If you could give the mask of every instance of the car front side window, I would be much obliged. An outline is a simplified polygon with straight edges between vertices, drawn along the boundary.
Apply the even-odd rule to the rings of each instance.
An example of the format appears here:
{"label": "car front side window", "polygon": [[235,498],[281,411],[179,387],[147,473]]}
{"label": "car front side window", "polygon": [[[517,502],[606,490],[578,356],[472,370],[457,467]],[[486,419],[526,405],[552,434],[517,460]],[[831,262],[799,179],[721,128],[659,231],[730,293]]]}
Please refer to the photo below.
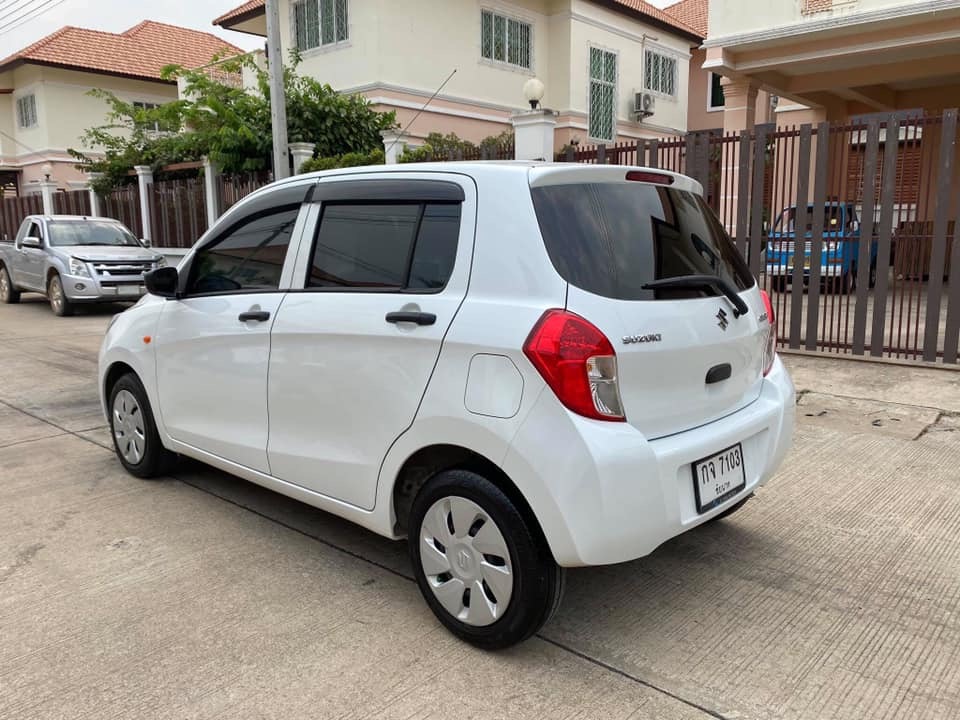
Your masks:
{"label": "car front side window", "polygon": [[198,250],[192,260],[186,287],[186,295],[202,295],[216,293],[252,292],[278,290],[282,270],[300,208],[296,205],[272,209],[243,219],[214,241]]}

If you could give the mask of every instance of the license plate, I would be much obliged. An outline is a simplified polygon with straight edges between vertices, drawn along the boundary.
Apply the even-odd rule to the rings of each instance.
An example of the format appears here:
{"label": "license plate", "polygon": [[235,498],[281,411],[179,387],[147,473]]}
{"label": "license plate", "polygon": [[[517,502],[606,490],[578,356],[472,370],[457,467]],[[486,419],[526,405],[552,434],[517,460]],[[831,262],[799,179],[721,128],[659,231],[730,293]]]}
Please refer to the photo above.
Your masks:
{"label": "license plate", "polygon": [[704,513],[721,504],[744,489],[746,482],[742,447],[739,443],[716,454],[692,463],[694,487],[698,513]]}
{"label": "license plate", "polygon": [[118,295],[131,296],[140,296],[140,285],[120,285],[117,287]]}

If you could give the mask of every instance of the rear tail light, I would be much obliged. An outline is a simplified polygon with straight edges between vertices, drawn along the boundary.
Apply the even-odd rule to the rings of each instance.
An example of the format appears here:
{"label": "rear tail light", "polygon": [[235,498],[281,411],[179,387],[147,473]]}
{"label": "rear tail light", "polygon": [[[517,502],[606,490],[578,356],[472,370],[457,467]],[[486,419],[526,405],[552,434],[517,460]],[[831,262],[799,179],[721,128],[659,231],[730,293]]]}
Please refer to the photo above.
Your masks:
{"label": "rear tail light", "polygon": [[582,317],[562,310],[547,310],[536,324],[525,342],[523,351],[564,406],[582,416],[598,420],[621,421],[625,420],[618,386],[616,354],[610,342],[602,332]]}
{"label": "rear tail light", "polygon": [[629,181],[634,181],[665,185],[672,185],[674,182],[674,176],[662,173],[647,171],[628,171],[625,178]]}
{"label": "rear tail light", "polygon": [[760,291],[766,311],[768,326],[768,332],[764,350],[763,373],[764,376],[768,375],[772,368],[776,356],[777,330],[773,306],[770,297],[766,291]]}

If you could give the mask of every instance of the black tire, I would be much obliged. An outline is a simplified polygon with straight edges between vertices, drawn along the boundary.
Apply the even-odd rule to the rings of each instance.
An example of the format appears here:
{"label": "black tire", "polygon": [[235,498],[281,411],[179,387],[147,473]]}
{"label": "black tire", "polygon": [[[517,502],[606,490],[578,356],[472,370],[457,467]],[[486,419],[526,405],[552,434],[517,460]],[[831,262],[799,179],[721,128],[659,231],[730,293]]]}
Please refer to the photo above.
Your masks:
{"label": "black tire", "polygon": [[0,265],[0,302],[7,304],[14,304],[20,302],[21,294],[14,286],[8,271],[5,266]]}
{"label": "black tire", "polygon": [[62,282],[58,274],[54,273],[48,280],[47,289],[47,297],[54,314],[59,317],[65,317],[73,315],[74,311],[74,305],[67,297],[63,288]]}
{"label": "black tire", "polygon": [[[455,635],[467,642],[487,650],[502,649],[524,641],[537,632],[552,616],[560,604],[564,582],[564,570],[556,564],[538,528],[531,524],[502,490],[481,475],[465,470],[449,470],[440,473],[427,482],[414,499],[409,520],[408,544],[413,571],[424,599],[442,624]],[[489,517],[500,532],[509,552],[509,564],[513,580],[512,592],[506,609],[500,617],[486,626],[477,626],[463,622],[444,608],[432,589],[421,561],[421,544],[423,540],[425,516],[434,504],[447,498],[464,498],[480,507]],[[451,527],[453,516],[447,516]],[[455,532],[458,538],[465,533]]]}
{"label": "black tire", "polygon": [[788,280],[786,276],[775,276],[770,278],[770,287],[775,291],[779,293],[783,293],[787,290]]}
{"label": "black tire", "polygon": [[737,512],[739,510],[753,497],[752,493],[745,498],[739,501],[725,511],[707,521],[707,524],[721,520],[726,518]]}
{"label": "black tire", "polygon": [[874,289],[876,285],[877,281],[877,266],[875,262],[870,266],[869,281],[868,286],[870,289]]}
{"label": "black tire", "polygon": [[[169,472],[175,464],[177,456],[163,447],[152,414],[152,410],[146,392],[138,378],[132,373],[127,373],[119,378],[109,392],[109,411],[111,435],[116,453],[118,458],[128,472],[137,477],[147,479],[163,475]],[[117,397],[124,391],[133,396],[139,408],[142,421],[143,447],[140,460],[132,461],[125,457],[115,424],[118,418]]]}
{"label": "black tire", "polygon": [[856,268],[846,271],[843,275],[835,277],[829,279],[830,287],[831,291],[839,295],[847,295],[853,292],[856,287]]}

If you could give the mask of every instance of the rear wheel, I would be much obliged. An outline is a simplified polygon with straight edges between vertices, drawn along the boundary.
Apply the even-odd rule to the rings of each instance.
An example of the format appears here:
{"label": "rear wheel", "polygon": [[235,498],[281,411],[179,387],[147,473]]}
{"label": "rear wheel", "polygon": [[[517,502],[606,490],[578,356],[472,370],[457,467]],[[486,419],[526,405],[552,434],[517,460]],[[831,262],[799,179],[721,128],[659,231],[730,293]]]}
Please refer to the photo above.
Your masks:
{"label": "rear wheel", "polygon": [[467,642],[486,649],[504,648],[527,639],[543,626],[559,605],[563,586],[563,569],[557,566],[539,533],[500,489],[484,477],[470,471],[453,470],[440,473],[425,485],[414,500],[411,512],[408,541],[413,570],[422,594],[435,615],[451,632]]}
{"label": "rear wheel", "polygon": [[773,276],[770,281],[772,289],[777,292],[782,293],[786,291],[787,287],[787,276]]}
{"label": "rear wheel", "polygon": [[146,392],[138,378],[131,372],[118,379],[110,391],[110,428],[117,456],[127,471],[140,478],[151,478],[169,472],[177,456],[163,447],[158,434]]}
{"label": "rear wheel", "polygon": [[19,303],[20,299],[20,292],[14,288],[13,284],[8,271],[5,266],[0,265],[0,302],[7,304]]}
{"label": "rear wheel", "polygon": [[47,295],[51,308],[54,314],[59,317],[63,317],[72,315],[74,311],[74,306],[67,297],[64,291],[61,279],[56,273],[50,277],[48,282]]}

